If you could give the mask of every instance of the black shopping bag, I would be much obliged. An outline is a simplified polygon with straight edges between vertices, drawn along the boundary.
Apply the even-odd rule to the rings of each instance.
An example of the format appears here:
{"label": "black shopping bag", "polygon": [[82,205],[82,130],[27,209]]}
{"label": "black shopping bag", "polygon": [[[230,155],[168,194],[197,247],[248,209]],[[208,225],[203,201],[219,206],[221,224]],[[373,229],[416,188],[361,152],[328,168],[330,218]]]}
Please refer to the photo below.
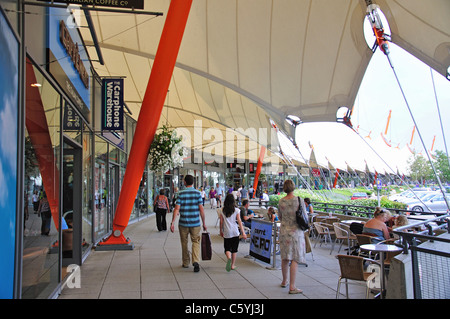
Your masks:
{"label": "black shopping bag", "polygon": [[201,250],[202,260],[211,260],[212,256],[212,252],[210,235],[209,232],[204,232],[202,233],[201,244]]}

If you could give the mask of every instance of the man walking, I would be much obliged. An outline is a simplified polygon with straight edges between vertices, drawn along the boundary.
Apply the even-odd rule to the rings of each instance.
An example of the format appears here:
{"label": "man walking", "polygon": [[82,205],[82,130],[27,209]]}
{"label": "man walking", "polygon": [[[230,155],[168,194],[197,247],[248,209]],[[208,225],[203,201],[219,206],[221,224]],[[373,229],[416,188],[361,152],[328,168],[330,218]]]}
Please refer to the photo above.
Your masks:
{"label": "man walking", "polygon": [[224,191],[222,187],[221,187],[218,182],[216,185],[216,192],[217,208],[222,207],[222,198],[224,194]]}
{"label": "man walking", "polygon": [[206,231],[205,217],[202,202],[201,193],[193,187],[194,179],[193,175],[185,175],[184,182],[186,188],[180,192],[177,198],[173,214],[173,218],[170,227],[171,232],[174,232],[174,223],[178,213],[180,214],[179,225],[180,238],[182,249],[182,267],[187,268],[190,262],[188,247],[188,238],[190,234],[192,245],[192,261],[194,268],[194,272],[198,272],[200,270],[198,262],[200,259],[200,250],[201,228],[200,217],[203,225],[203,230]]}

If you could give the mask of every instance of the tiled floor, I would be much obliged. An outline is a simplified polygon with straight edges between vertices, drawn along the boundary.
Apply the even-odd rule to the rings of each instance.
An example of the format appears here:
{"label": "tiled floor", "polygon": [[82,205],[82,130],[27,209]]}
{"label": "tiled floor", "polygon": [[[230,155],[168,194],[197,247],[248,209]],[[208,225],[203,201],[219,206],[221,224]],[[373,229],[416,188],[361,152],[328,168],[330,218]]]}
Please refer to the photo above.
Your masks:
{"label": "tiled floor", "polygon": [[[192,267],[181,268],[181,248],[177,228],[174,233],[157,231],[154,216],[128,226],[124,234],[131,239],[135,246],[133,251],[92,251],[81,268],[81,288],[64,288],[59,298],[66,299],[211,299],[335,299],[340,267],[335,257],[338,248],[330,256],[330,244],[314,247],[312,253],[307,254],[307,267],[299,265],[297,277],[297,286],[303,290],[304,294],[292,295],[288,294],[288,288],[280,288],[281,278],[280,261],[278,256],[275,270],[269,265],[249,257],[249,243],[240,242],[236,265],[237,269],[229,272],[225,270],[226,259],[223,250],[223,241],[215,224],[217,217],[216,210],[206,209],[208,231],[211,235],[213,251],[212,260],[200,262],[201,270],[195,274]],[[365,285],[358,283],[349,285],[350,298],[365,298]],[[345,298],[345,286],[342,284],[340,298]],[[169,224],[173,214],[168,214],[167,219]]]}

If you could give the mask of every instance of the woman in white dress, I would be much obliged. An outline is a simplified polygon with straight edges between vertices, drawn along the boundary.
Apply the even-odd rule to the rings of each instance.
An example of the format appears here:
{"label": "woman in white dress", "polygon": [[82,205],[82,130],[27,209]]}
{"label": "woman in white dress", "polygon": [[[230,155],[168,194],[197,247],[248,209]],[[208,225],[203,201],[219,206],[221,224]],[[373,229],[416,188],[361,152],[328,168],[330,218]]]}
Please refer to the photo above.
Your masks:
{"label": "woman in white dress", "polygon": [[[305,263],[306,259],[306,254],[304,232],[299,229],[296,220],[296,212],[299,206],[299,198],[293,194],[295,186],[292,180],[285,180],[283,187],[283,191],[288,194],[279,201],[278,215],[281,222],[280,237],[280,254],[282,262],[282,280],[281,287],[288,287],[288,270],[289,272],[289,294],[298,294],[304,292],[297,288],[295,284],[297,268],[299,263]],[[304,205],[303,199],[300,199],[300,204]]]}

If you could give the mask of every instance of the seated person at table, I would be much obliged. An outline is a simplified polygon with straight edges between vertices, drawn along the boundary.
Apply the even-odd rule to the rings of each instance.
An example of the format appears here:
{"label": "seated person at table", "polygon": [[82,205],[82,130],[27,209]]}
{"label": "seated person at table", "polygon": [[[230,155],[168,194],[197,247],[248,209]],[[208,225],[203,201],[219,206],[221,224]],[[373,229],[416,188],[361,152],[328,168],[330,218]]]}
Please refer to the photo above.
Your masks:
{"label": "seated person at table", "polygon": [[256,216],[252,210],[248,209],[249,207],[249,201],[247,200],[243,200],[242,204],[244,204],[240,207],[241,215],[241,220],[244,225],[245,226],[251,228],[251,219],[255,217],[257,217]]}
{"label": "seated person at table", "polygon": [[[409,224],[409,222],[406,216],[404,215],[398,215],[395,219],[393,229],[404,226]],[[397,239],[400,237],[394,233],[394,238]],[[405,228],[404,232],[408,231]]]}
{"label": "seated person at table", "polygon": [[314,213],[313,205],[311,203],[310,198],[304,198],[305,206],[306,206],[306,210],[309,216],[310,215]]}
{"label": "seated person at table", "polygon": [[268,211],[267,215],[268,214],[269,221],[274,222],[279,221],[276,211],[274,207],[269,207]]}
{"label": "seated person at table", "polygon": [[371,219],[365,223],[363,230],[363,234],[367,234],[372,236],[372,243],[375,244],[385,240],[390,239],[390,235],[386,222],[392,218],[391,214],[387,209],[382,209],[378,214]]}

